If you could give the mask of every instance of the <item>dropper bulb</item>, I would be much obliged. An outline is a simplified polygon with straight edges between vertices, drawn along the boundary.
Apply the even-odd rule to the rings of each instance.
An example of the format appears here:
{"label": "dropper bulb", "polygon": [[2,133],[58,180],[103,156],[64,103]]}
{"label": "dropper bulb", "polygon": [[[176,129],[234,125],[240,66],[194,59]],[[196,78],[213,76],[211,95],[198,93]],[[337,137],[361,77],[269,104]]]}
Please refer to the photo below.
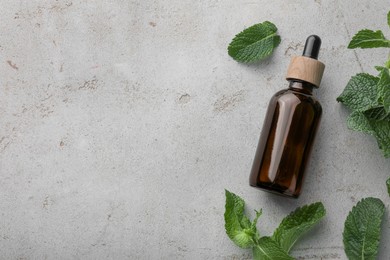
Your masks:
{"label": "dropper bulb", "polygon": [[314,59],[318,59],[318,56],[321,45],[321,40],[319,36],[315,35],[310,35],[307,39],[305,45],[303,53],[303,56],[309,57]]}

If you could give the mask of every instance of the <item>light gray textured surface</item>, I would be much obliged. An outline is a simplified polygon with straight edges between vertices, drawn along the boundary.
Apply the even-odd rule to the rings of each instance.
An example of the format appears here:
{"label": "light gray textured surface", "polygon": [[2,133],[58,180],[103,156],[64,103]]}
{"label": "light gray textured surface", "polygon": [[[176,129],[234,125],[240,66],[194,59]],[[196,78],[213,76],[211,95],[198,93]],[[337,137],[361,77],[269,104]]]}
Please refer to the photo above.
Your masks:
{"label": "light gray textured surface", "polygon": [[[334,101],[352,74],[363,71],[374,73],[373,66],[383,63],[387,56],[387,49],[347,51],[346,45],[353,34],[362,28],[383,29],[388,36],[390,31],[386,26],[387,0],[366,1],[360,0],[246,1],[222,0],[196,1],[183,0],[155,1],[150,0],[84,1],[11,1],[1,0],[0,27],[0,259],[249,259],[251,252],[236,248],[225,234],[223,218],[224,208],[224,187],[247,199],[248,210],[263,208],[264,213],[259,222],[261,234],[270,234],[285,215],[298,206],[321,200],[327,208],[326,220],[297,244],[292,254],[299,259],[346,259],[342,247],[342,229],[347,213],[357,201],[366,196],[380,197],[387,207],[379,259],[390,259],[389,201],[384,184],[390,172],[390,162],[382,157],[373,138],[347,130],[345,123],[348,111]],[[323,105],[324,114],[302,194],[299,200],[284,199],[248,187],[248,177],[268,101],[275,92],[287,86],[284,77],[291,55],[301,53],[305,38],[314,32],[324,39],[320,59],[327,65],[322,86],[315,94]],[[271,20],[278,26],[282,41],[273,56],[262,63],[248,66],[236,63],[227,54],[226,48],[233,36],[246,27],[265,20]]]}

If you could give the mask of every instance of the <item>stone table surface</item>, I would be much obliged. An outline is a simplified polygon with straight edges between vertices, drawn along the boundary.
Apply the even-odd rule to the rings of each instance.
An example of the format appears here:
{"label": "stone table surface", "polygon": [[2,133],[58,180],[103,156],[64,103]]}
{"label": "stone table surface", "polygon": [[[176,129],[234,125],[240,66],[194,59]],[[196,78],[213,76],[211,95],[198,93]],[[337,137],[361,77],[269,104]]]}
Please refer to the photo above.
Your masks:
{"label": "stone table surface", "polygon": [[[383,200],[387,209],[383,229],[379,259],[390,259],[389,200],[384,183],[390,173],[390,160],[383,158],[373,137],[347,130],[346,122],[349,111],[335,101],[352,75],[361,72],[375,73],[373,66],[384,63],[389,51],[385,49],[350,50],[346,47],[353,34],[362,28],[381,29],[390,37],[386,21],[389,1],[339,0],[242,1],[226,0],[191,1],[187,0],[117,0],[97,1],[75,0],[9,1],[1,0],[0,27],[0,259],[251,259],[251,252],[235,246],[225,235],[223,215],[225,199],[224,188],[236,193],[247,201],[247,212],[253,217],[253,209],[264,209],[258,225],[262,234],[270,235],[284,216],[297,207],[311,202],[322,201],[327,209],[327,217],[318,226],[297,243],[292,252],[297,259],[346,259],[342,245],[342,230],[347,213],[361,198],[372,196]],[[323,43],[319,59],[327,65],[321,88],[314,92],[323,105],[323,118],[307,172],[302,196],[297,200],[281,198],[249,187],[248,178],[269,99],[276,92],[288,86],[284,76],[291,57],[301,53],[305,39],[310,34],[321,35]],[[282,41],[273,56],[260,63],[249,65],[238,64],[227,55],[227,46],[236,33],[254,24],[270,19],[278,26]]]}

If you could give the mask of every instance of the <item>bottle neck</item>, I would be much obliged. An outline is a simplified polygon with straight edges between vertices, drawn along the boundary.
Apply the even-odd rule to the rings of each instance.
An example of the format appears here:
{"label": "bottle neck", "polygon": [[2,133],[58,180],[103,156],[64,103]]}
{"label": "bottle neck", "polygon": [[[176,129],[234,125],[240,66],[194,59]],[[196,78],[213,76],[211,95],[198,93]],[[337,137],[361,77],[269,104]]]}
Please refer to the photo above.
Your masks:
{"label": "bottle neck", "polygon": [[300,92],[307,94],[312,95],[312,90],[313,92],[314,85],[311,84],[303,81],[295,80],[290,80],[289,89],[291,89],[295,91]]}

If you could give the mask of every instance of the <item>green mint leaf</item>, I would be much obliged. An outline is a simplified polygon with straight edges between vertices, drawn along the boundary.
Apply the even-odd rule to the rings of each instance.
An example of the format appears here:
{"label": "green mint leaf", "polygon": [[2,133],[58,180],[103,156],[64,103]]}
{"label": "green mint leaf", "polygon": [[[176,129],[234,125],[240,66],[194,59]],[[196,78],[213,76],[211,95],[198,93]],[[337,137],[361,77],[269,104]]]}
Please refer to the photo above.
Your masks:
{"label": "green mint leaf", "polygon": [[388,69],[386,67],[382,66],[374,66],[375,69],[380,72],[384,69]]}
{"label": "green mint leaf", "polygon": [[375,31],[374,31],[366,29],[360,31],[356,34],[353,37],[348,46],[349,49],[360,48],[373,48],[386,47],[390,47],[390,41],[385,38],[381,30]]}
{"label": "green mint leaf", "polygon": [[[380,107],[373,108],[365,111],[362,113],[368,118],[366,119],[381,120],[390,121],[390,113],[387,113],[383,107],[384,106],[380,106]],[[350,129],[357,130],[353,128],[352,128]],[[355,111],[358,112],[360,111]]]}
{"label": "green mint leaf", "polygon": [[388,113],[390,113],[390,77],[389,70],[387,69],[383,69],[380,73],[380,78],[377,87],[378,95],[378,99],[379,103],[383,104],[384,110]]}
{"label": "green mint leaf", "polygon": [[357,203],[349,214],[345,222],[343,235],[344,249],[346,254],[350,260],[361,259],[368,260],[375,259],[378,252],[379,241],[380,239],[381,224],[385,209],[383,202],[376,198],[366,198]]}
{"label": "green mint leaf", "polygon": [[262,210],[258,211],[254,211],[256,212],[256,214],[255,218],[251,224],[252,229],[253,228],[256,228],[257,222],[259,218],[262,214]]}
{"label": "green mint leaf", "polygon": [[265,22],[254,25],[248,28],[236,35],[228,47],[228,54],[234,59],[239,62],[243,62],[245,63],[257,61],[265,58],[272,54],[274,50],[280,43],[280,37],[277,33],[277,27],[272,23],[266,20]]}
{"label": "green mint leaf", "polygon": [[380,78],[364,73],[360,73],[350,78],[348,83],[341,95],[337,99],[338,102],[341,102],[349,108],[353,110],[364,111],[374,107],[378,106],[377,89],[377,84]]}
{"label": "green mint leaf", "polygon": [[253,258],[256,260],[294,260],[294,258],[288,255],[288,253],[283,250],[276,242],[269,237],[262,237],[253,249]]}
{"label": "green mint leaf", "polygon": [[378,145],[383,154],[386,158],[390,156],[390,122],[388,116],[383,119],[385,120],[378,120],[370,119],[365,115],[373,110],[369,110],[364,112],[356,111],[352,112],[348,118],[347,123],[349,129],[357,131],[366,133],[374,136],[377,140]]}
{"label": "green mint leaf", "polygon": [[259,218],[261,216],[262,212],[262,210],[258,211],[254,211],[256,212],[256,215],[252,223],[251,224],[251,230],[254,235],[254,238],[255,242],[259,240],[260,239],[260,235],[258,231],[256,226]]}
{"label": "green mint leaf", "polygon": [[387,15],[387,20],[389,28],[390,26],[390,10]]}
{"label": "green mint leaf", "polygon": [[272,237],[285,251],[289,252],[294,244],[303,234],[309,230],[316,224],[325,216],[326,212],[325,208],[321,202],[317,202],[297,209],[284,218],[279,226],[275,231]]}
{"label": "green mint leaf", "polygon": [[383,153],[386,158],[390,157],[390,125],[389,121],[381,120],[370,120],[370,124],[373,131],[374,136],[376,137],[379,148],[381,149]]}
{"label": "green mint leaf", "polygon": [[257,231],[256,226],[257,220],[262,212],[258,212],[255,219],[252,224],[244,213],[245,201],[235,194],[225,190],[226,199],[225,210],[224,219],[225,217],[225,229],[228,236],[236,245],[242,248],[248,248],[254,246],[255,242],[260,236]]}
{"label": "green mint leaf", "polygon": [[386,183],[389,196],[390,196],[390,178],[389,178]]}
{"label": "green mint leaf", "polygon": [[367,117],[362,112],[358,111],[355,111],[351,113],[347,120],[347,125],[349,129],[356,131],[367,133],[373,135],[374,135],[374,132]]}

